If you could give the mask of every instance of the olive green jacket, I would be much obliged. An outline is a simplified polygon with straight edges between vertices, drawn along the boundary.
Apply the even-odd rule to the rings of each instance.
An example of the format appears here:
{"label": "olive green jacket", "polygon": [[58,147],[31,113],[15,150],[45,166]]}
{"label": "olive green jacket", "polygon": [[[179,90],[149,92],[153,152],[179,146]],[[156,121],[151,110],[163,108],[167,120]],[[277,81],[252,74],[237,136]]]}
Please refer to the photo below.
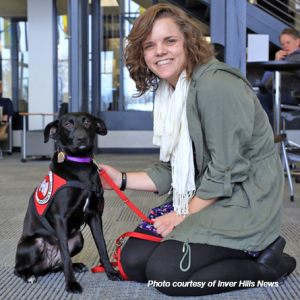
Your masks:
{"label": "olive green jacket", "polygon": [[[187,116],[190,136],[195,146],[197,168],[200,174],[196,178],[196,196],[204,199],[221,198],[201,211],[191,215],[178,225],[164,240],[178,240],[183,242],[202,243],[249,251],[259,251],[265,248],[278,237],[281,224],[284,181],[284,175],[281,162],[274,146],[274,137],[266,115],[253,91],[251,86],[238,69],[231,68],[213,58],[206,64],[199,67],[193,72],[187,100]],[[171,185],[171,169],[169,163],[158,162],[154,167],[145,170],[157,187],[159,196],[169,192]],[[172,200],[172,194],[167,201]]]}

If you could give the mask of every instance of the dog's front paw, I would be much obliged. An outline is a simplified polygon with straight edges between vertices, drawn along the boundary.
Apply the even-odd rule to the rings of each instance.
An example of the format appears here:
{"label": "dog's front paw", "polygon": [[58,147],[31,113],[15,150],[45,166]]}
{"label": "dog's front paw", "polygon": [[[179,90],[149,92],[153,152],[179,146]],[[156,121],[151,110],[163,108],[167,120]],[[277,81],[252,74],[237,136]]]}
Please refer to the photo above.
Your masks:
{"label": "dog's front paw", "polygon": [[32,284],[36,282],[37,281],[37,277],[36,279],[35,275],[33,275],[27,278],[27,282]]}
{"label": "dog's front paw", "polygon": [[75,293],[77,294],[82,293],[83,289],[82,288],[78,282],[75,281],[73,282],[66,283],[66,291],[71,293]]}
{"label": "dog's front paw", "polygon": [[106,274],[109,280],[116,281],[122,281],[124,280],[120,273],[121,272],[115,271],[109,271],[111,272],[106,272]]}
{"label": "dog's front paw", "polygon": [[87,272],[88,270],[88,268],[82,263],[73,263],[73,268],[74,272],[78,273]]}

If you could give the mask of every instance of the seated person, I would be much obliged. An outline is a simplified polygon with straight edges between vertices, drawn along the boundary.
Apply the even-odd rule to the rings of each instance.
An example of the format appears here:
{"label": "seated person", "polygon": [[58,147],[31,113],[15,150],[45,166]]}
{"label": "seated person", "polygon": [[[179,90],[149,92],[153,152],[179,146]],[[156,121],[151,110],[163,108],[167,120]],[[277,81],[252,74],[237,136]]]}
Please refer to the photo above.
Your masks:
{"label": "seated person", "polygon": [[2,83],[0,83],[0,106],[4,107],[3,108],[3,116],[2,121],[8,121],[8,120],[10,116],[14,116],[15,113],[12,102],[9,98],[2,98]]}
{"label": "seated person", "polygon": [[[279,39],[283,49],[276,52],[275,57],[275,61],[279,61],[283,60],[290,61],[296,61],[300,60],[300,40],[298,31],[294,29],[284,29],[280,35]],[[300,84],[300,70],[295,73],[282,72],[281,81],[281,103],[286,104],[297,105],[298,101],[296,98],[292,97],[291,92],[299,88]],[[257,95],[261,103],[269,118],[270,123],[273,127],[273,122],[272,111],[273,107],[272,86],[273,72],[268,71],[264,73],[262,80],[260,93]]]}

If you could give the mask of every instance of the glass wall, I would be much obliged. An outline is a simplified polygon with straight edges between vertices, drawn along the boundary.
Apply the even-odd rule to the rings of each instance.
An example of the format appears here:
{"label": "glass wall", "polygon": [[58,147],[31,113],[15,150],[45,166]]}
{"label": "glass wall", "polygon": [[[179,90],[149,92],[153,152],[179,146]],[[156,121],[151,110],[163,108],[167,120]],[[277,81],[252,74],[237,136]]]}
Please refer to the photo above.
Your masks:
{"label": "glass wall", "polygon": [[19,63],[18,74],[19,80],[18,84],[19,108],[19,112],[28,112],[28,87],[29,71],[28,64],[29,60],[28,55],[28,49],[27,30],[28,22],[18,22],[17,32],[18,40],[18,59]]}
{"label": "glass wall", "polygon": [[129,33],[132,27],[134,20],[147,8],[152,5],[152,0],[139,1],[143,6],[135,1],[127,0],[117,2],[111,1],[101,1],[103,12],[103,41],[101,55],[101,111],[120,110],[153,111],[153,94],[150,93],[138,98],[132,96],[136,94],[135,83],[130,79],[128,71],[123,62],[123,45],[126,37]]}
{"label": "glass wall", "polygon": [[[0,68],[0,82],[2,85],[2,96],[13,100],[15,110],[22,112],[28,112],[28,80],[29,76],[28,65],[28,52],[27,29],[28,23],[24,21],[13,21],[9,19],[0,18],[0,57],[1,61]],[[13,96],[13,89],[17,90]],[[16,99],[13,98],[15,94]],[[16,55],[12,54],[16,52]]]}
{"label": "glass wall", "polygon": [[[130,78],[123,61],[123,45],[125,38],[129,33],[132,27],[134,20],[147,8],[152,5],[152,0],[135,1],[129,0],[100,0],[102,14],[101,16],[102,30],[101,35],[102,39],[101,43],[101,73],[100,80],[101,94],[100,109],[102,112],[111,111],[153,111],[153,94],[150,93],[138,98],[132,97],[136,93],[135,84]],[[57,67],[58,71],[57,86],[58,91],[57,106],[59,108],[62,102],[68,102],[69,90],[69,38],[67,8],[67,0],[57,0]],[[81,45],[88,47],[89,64],[88,65],[88,106],[90,112],[91,110],[91,84],[92,80],[91,71],[92,67],[91,42],[92,23],[91,16],[91,10],[89,10],[88,24],[88,45]]]}
{"label": "glass wall", "polygon": [[57,50],[57,60],[58,58],[57,67],[58,72],[57,77],[57,89],[58,93],[57,97],[58,105],[57,107],[59,108],[63,102],[68,103],[68,97],[69,89],[68,85],[69,81],[69,72],[68,68],[69,64],[69,48],[68,25],[68,18],[66,14],[64,15],[58,15],[57,18],[58,26],[57,35],[57,43],[58,41]]}
{"label": "glass wall", "polygon": [[[119,4],[116,2],[101,1],[102,8],[103,14],[103,33],[102,31],[103,40],[101,52],[101,111],[114,110],[119,110],[120,78],[120,29],[119,18],[121,11]],[[113,5],[115,6],[108,6]]]}
{"label": "glass wall", "polygon": [[7,20],[3,18],[0,18],[0,58],[1,62],[0,67],[0,84],[2,84],[2,97],[12,99],[12,73],[11,56],[12,34],[11,24],[10,20]]}
{"label": "glass wall", "polygon": [[[149,111],[153,111],[153,106],[154,94],[150,92],[145,94],[139,98],[133,97],[137,92],[135,86],[135,82],[129,77],[129,73],[126,67],[123,65],[124,71],[124,94],[125,110]],[[140,14],[144,12],[146,8],[150,7],[152,4],[152,0],[141,1],[137,1],[125,0],[125,7],[124,30],[124,38],[129,35],[134,21],[138,18]],[[137,2],[143,5],[137,4]]]}

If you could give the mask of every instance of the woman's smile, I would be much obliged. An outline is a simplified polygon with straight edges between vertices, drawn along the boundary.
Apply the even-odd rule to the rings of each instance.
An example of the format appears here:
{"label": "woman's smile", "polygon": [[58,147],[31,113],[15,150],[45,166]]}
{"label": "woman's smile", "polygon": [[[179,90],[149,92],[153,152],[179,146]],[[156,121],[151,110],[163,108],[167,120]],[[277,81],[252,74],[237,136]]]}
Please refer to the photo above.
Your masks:
{"label": "woman's smile", "polygon": [[165,65],[171,63],[172,61],[170,58],[169,60],[165,60],[157,62],[157,65],[162,66],[160,65]]}

